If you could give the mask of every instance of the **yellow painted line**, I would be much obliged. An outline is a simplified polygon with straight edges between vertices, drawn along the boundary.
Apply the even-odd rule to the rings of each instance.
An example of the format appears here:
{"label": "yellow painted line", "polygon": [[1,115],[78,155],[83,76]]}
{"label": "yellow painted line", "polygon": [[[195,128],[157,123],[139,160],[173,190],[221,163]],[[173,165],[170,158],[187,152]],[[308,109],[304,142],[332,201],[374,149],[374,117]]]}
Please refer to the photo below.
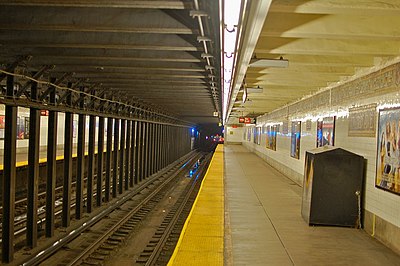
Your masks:
{"label": "yellow painted line", "polygon": [[[20,161],[15,163],[17,168],[20,167],[28,166],[28,161]],[[47,162],[47,158],[40,158],[39,160],[39,164],[45,163]],[[59,160],[63,160],[64,158],[64,156],[62,155],[58,156],[56,158],[57,162]],[[77,156],[77,154],[72,154],[72,158],[76,158]],[[3,165],[0,165],[0,171],[3,170]],[[88,152],[85,152],[85,156],[89,155],[88,154]],[[106,152],[106,149],[103,151]],[[97,154],[97,152],[94,153]]]}
{"label": "yellow painted line", "polygon": [[175,250],[167,266],[192,265],[219,265],[223,266],[224,262],[223,256],[224,252],[224,194],[223,171],[224,164],[223,157],[223,145],[218,145],[202,183],[198,194],[193,205],[189,215],[186,220]]}

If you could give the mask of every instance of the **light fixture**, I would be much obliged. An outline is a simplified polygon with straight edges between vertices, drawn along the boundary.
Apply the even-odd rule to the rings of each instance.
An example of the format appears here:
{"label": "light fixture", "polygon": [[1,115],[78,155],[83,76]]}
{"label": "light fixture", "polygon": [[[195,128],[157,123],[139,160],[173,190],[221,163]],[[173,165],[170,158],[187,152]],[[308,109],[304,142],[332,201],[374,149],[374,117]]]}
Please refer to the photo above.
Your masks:
{"label": "light fixture", "polygon": [[211,38],[210,38],[206,36],[198,36],[197,39],[198,42],[203,42],[201,41],[206,42],[206,41],[211,42],[212,41]]}
{"label": "light fixture", "polygon": [[242,10],[246,3],[246,1],[238,0],[220,0],[220,18],[222,22],[221,27],[222,45],[221,50],[222,73],[222,78],[223,82],[222,89],[223,121],[225,121],[227,114],[231,89],[232,84],[231,83],[234,66],[237,54],[238,37],[239,37],[238,33],[240,28],[239,21]]}
{"label": "light fixture", "polygon": [[263,88],[259,86],[251,88],[245,88],[247,89],[247,93],[263,93]]}
{"label": "light fixture", "polygon": [[270,67],[283,68],[287,68],[289,64],[289,62],[287,59],[283,59],[282,57],[279,59],[269,59],[251,58],[249,66],[252,67]]}
{"label": "light fixture", "polygon": [[206,65],[205,68],[207,70],[212,71],[210,70],[215,70],[215,67],[214,67],[210,65]]}
{"label": "light fixture", "polygon": [[213,58],[213,55],[208,53],[202,53],[201,56],[203,58]]}

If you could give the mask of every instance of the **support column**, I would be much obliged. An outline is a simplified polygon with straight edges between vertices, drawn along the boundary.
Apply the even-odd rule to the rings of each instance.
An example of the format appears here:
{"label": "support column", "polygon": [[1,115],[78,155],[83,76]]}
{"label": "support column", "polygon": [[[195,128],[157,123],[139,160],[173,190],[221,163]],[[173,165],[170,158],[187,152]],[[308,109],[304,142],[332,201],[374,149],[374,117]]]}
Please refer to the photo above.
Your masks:
{"label": "support column", "polygon": [[131,127],[132,125],[131,120],[127,120],[126,123],[126,141],[125,160],[125,179],[124,186],[125,190],[128,190],[129,188],[130,167],[131,163],[132,165],[131,158]]}
{"label": "support column", "polygon": [[149,150],[149,167],[147,171],[149,177],[150,176],[153,174],[154,155],[154,124],[152,123],[150,123],[150,127]]}
{"label": "support column", "polygon": [[158,140],[157,157],[157,169],[158,171],[162,169],[162,129],[163,125],[161,124],[159,124],[158,127]]}
{"label": "support column", "polygon": [[[71,193],[72,173],[72,163],[73,141],[73,113],[69,112],[65,112],[64,137],[64,166],[63,189],[63,195],[62,218],[62,226],[67,228],[70,224]],[[72,106],[72,96],[70,92],[66,99],[67,105]],[[72,83],[68,83],[68,87],[71,87]]]}
{"label": "support column", "polygon": [[[38,216],[37,212],[38,206],[38,194],[39,172],[39,157],[40,123],[40,110],[36,108],[30,107],[29,126],[29,137],[28,160],[28,178],[27,176],[28,183],[27,192],[28,190],[27,203],[27,223],[26,238],[28,247],[33,248],[37,246],[37,226]],[[38,94],[37,83],[33,82],[31,86],[31,96],[32,100],[38,100]]]}
{"label": "support column", "polygon": [[102,195],[103,175],[103,168],[104,162],[103,164],[104,144],[104,132],[105,122],[104,117],[99,117],[98,139],[98,143],[97,164],[97,171],[96,200],[96,204],[97,206],[101,206],[102,202]]}
{"label": "support column", "polygon": [[121,193],[122,195],[124,186],[125,167],[124,168],[125,160],[125,144],[126,140],[125,137],[126,123],[125,125],[126,120],[125,119],[121,119],[121,128],[120,145],[120,149],[119,154],[120,152],[119,165],[119,185],[118,189],[120,195]]}
{"label": "support column", "polygon": [[142,138],[141,142],[142,146],[141,150],[140,163],[141,167],[140,168],[140,181],[144,180],[145,178],[145,172],[146,158],[145,153],[146,155],[146,140],[147,128],[147,124],[146,122],[142,122]]}
{"label": "support column", "polygon": [[142,123],[141,121],[137,121],[136,139],[135,158],[135,184],[139,183],[141,181],[140,176],[140,168],[141,152],[142,146],[141,148],[142,134]]}
{"label": "support column", "polygon": [[117,195],[118,170],[119,152],[119,127],[120,127],[119,123],[119,119],[114,119],[114,147],[113,170],[112,189],[112,195],[114,199]]}
{"label": "support column", "polygon": [[130,186],[133,187],[135,182],[135,176],[136,176],[135,172],[136,162],[135,164],[136,158],[136,149],[137,151],[136,142],[136,134],[137,123],[136,121],[132,121],[131,146],[131,156],[130,175]]}
{"label": "support column", "polygon": [[109,202],[110,198],[110,191],[111,181],[110,183],[111,178],[112,160],[112,153],[113,155],[112,146],[112,142],[113,122],[113,118],[108,117],[107,120],[107,131],[106,156],[106,160],[105,187],[105,202]]}
{"label": "support column", "polygon": [[[14,226],[15,204],[15,193],[16,171],[16,146],[17,124],[17,106],[11,106],[5,105],[5,125],[4,148],[4,159],[2,197],[3,202],[2,207],[3,207],[2,222],[2,262],[9,263],[13,260],[14,250]],[[14,76],[7,76],[6,96],[12,98],[14,95]]]}
{"label": "support column", "polygon": [[158,155],[157,150],[159,145],[158,140],[158,124],[154,124],[154,158],[153,169],[153,173],[155,173],[159,170],[157,168],[158,160]]}
{"label": "support column", "polygon": [[95,136],[96,118],[94,115],[90,115],[89,122],[89,130],[88,163],[88,171],[87,175],[86,192],[86,199],[87,212],[90,213],[92,212],[93,202],[93,183],[95,168]]}
{"label": "support column", "polygon": [[[58,112],[50,110],[48,118],[48,131],[47,154],[47,170],[46,193],[46,229],[45,231],[46,237],[51,237],[54,235],[55,223],[55,197],[56,175],[56,162],[57,140],[57,132]],[[56,91],[54,87],[52,87],[49,95],[50,97],[50,104],[56,104]],[[52,79],[51,82],[55,82],[55,79]]]}
{"label": "support column", "polygon": [[[83,211],[83,190],[84,168],[84,164],[85,142],[85,133],[86,119],[86,115],[82,114],[79,114],[78,127],[78,134],[77,157],[77,163],[76,186],[76,202],[75,215],[76,219],[81,219]],[[81,101],[80,107],[84,108],[83,107],[83,101]],[[81,91],[84,91],[84,88],[81,88]]]}
{"label": "support column", "polygon": [[164,168],[165,166],[165,147],[167,143],[166,144],[165,133],[165,125],[161,125],[161,134],[160,151],[160,169]]}

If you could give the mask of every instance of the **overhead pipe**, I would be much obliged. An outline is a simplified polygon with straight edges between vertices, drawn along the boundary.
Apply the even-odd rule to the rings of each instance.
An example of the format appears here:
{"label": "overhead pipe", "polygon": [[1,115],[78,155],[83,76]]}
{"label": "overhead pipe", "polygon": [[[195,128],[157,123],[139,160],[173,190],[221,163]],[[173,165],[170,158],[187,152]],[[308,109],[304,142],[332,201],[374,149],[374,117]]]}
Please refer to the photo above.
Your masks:
{"label": "overhead pipe", "polygon": [[[205,35],[202,19],[203,14],[198,13],[200,10],[199,6],[199,2],[198,0],[194,0],[194,5],[196,13],[192,15],[197,16],[200,32],[200,37],[197,39],[203,43],[204,51],[204,55],[209,55],[207,43],[207,42],[211,40],[207,37]],[[211,65],[210,60],[210,56],[206,56],[202,57],[205,58],[207,63],[206,68],[206,70],[209,70],[212,77],[215,77],[215,67]],[[217,96],[215,94],[211,94],[213,95],[215,107],[220,115],[220,118],[222,122],[222,110],[220,110],[220,108],[219,104],[217,104],[218,100]]]}

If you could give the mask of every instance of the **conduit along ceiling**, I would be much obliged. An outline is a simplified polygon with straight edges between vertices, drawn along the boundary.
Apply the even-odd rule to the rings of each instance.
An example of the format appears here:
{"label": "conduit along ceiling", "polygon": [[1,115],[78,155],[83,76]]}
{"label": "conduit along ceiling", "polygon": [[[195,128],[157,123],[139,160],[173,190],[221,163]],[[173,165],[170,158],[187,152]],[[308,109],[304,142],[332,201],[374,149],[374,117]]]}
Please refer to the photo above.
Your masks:
{"label": "conduit along ceiling", "polygon": [[[44,80],[64,78],[62,84],[66,86],[67,82],[83,86],[92,93],[123,102],[139,101],[154,106],[176,117],[194,124],[218,123],[221,118],[212,116],[214,112],[221,112],[220,85],[220,50],[218,1],[198,0],[162,0],[132,1],[120,0],[60,0],[56,1],[44,0],[12,0],[0,2],[0,69],[4,70],[13,65],[18,65],[18,71],[30,76],[35,72],[44,70],[39,79]],[[1,85],[6,84],[3,75]]]}
{"label": "conduit along ceiling", "polygon": [[[243,44],[238,54],[234,90],[232,94],[228,123],[238,123],[238,116],[249,116],[254,117],[269,112],[286,105],[326,87],[341,81],[367,69],[391,60],[400,55],[400,0],[384,0],[380,1],[366,0],[362,1],[354,0],[274,0],[272,1],[248,1],[247,12],[243,27]],[[258,59],[277,59],[282,58],[288,60],[288,68],[251,66],[251,62],[255,61],[254,56]],[[242,99],[243,92],[240,88],[243,77],[247,88],[262,88],[262,90],[248,90],[248,100],[243,104]],[[250,32],[257,32],[251,36]]]}

